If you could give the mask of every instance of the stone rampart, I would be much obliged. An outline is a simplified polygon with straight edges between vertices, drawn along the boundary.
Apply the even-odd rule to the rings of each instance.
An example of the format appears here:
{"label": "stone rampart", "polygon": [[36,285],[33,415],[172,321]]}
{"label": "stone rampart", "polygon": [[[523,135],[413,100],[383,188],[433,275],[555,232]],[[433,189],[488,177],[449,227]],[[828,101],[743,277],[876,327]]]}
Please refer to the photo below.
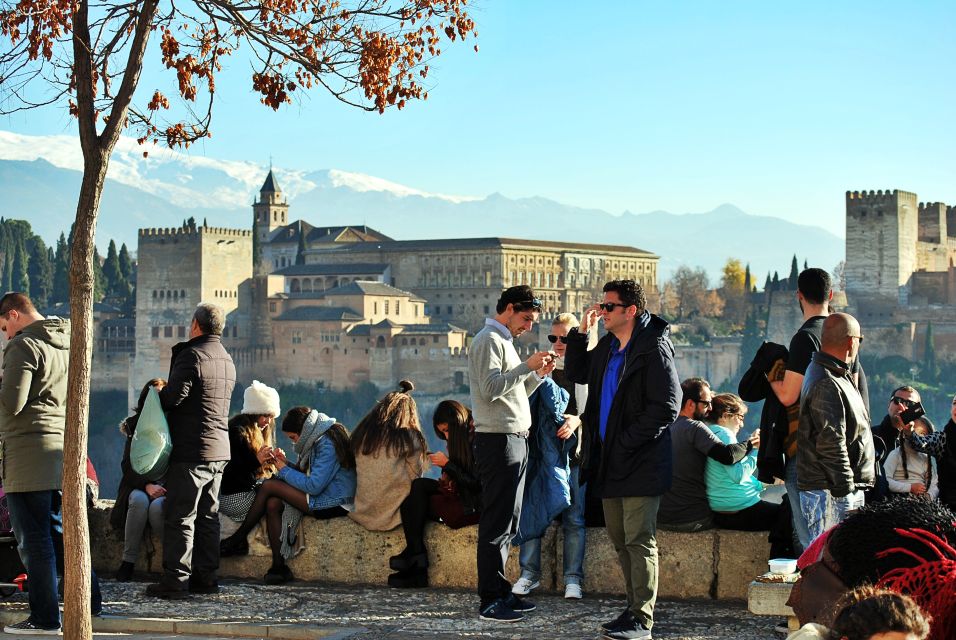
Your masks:
{"label": "stone rampart", "polygon": [[[691,534],[660,531],[658,537],[660,570],[659,596],[669,598],[746,599],[748,586],[754,576],[766,572],[769,547],[766,532],[753,533],[719,530]],[[404,549],[404,539],[400,528],[386,533],[367,531],[348,518],[320,521],[306,517],[301,532],[305,549],[289,563],[297,579],[357,585],[384,585],[389,573],[388,558]],[[476,584],[475,553],[477,526],[453,530],[438,524],[429,524],[425,532],[430,561],[429,578],[431,586],[473,589]],[[624,585],[616,554],[603,528],[588,528],[583,585],[586,594],[624,594]],[[93,567],[107,576],[120,565],[122,551],[122,532],[114,532],[109,524],[109,511],[113,502],[103,500],[90,514]],[[250,537],[250,555],[242,557],[221,559],[221,576],[260,580],[269,568],[271,559],[264,532],[260,530]],[[542,591],[564,590],[561,569],[563,544],[560,526],[551,526],[542,542]],[[145,544],[137,565],[137,570],[161,572],[161,539],[154,535],[150,543]],[[518,576],[517,547],[508,561],[507,575],[513,582]]]}

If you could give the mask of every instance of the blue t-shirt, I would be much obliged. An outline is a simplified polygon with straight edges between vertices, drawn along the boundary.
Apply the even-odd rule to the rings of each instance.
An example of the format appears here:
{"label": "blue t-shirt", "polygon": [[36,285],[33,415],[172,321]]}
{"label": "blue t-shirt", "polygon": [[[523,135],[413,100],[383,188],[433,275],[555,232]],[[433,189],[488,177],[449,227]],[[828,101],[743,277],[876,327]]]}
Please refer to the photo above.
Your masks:
{"label": "blue t-shirt", "polygon": [[[612,335],[610,346],[610,353],[602,383],[599,422],[599,431],[602,441],[605,439],[608,419],[611,407],[619,385],[625,367],[627,354],[627,347],[620,349],[620,341]],[[628,346],[633,343],[638,334],[650,324],[650,314],[646,310],[636,318],[636,325],[632,333]]]}

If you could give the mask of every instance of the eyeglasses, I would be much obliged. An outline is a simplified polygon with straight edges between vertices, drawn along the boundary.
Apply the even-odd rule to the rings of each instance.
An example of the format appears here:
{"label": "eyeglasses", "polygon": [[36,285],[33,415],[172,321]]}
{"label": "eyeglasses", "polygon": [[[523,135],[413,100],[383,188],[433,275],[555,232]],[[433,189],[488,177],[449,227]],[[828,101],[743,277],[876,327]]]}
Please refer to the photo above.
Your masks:
{"label": "eyeglasses", "polygon": [[568,340],[567,336],[557,336],[550,333],[547,337],[548,341],[553,344],[559,341],[563,344],[567,344]]}
{"label": "eyeglasses", "polygon": [[736,418],[739,418],[742,422],[744,419],[745,414],[741,413],[733,412],[729,412],[725,414],[725,415]]}
{"label": "eyeglasses", "polygon": [[539,312],[542,308],[542,301],[536,298],[532,298],[527,300],[512,303],[514,311],[521,311],[531,309]]}
{"label": "eyeglasses", "polygon": [[609,313],[614,311],[613,310],[617,307],[625,308],[631,305],[619,303],[606,302],[608,303],[599,303],[598,306],[601,309]]}
{"label": "eyeglasses", "polygon": [[712,401],[710,400],[704,400],[697,398],[693,399],[695,403],[702,404],[706,406],[712,406]]}
{"label": "eyeglasses", "polygon": [[910,400],[897,396],[893,396],[890,401],[894,403],[905,408],[909,408],[915,404],[915,401]]}
{"label": "eyeglasses", "polygon": [[862,344],[864,337],[862,334],[860,335],[849,335],[846,337],[851,338],[856,338],[858,339],[860,344]]}

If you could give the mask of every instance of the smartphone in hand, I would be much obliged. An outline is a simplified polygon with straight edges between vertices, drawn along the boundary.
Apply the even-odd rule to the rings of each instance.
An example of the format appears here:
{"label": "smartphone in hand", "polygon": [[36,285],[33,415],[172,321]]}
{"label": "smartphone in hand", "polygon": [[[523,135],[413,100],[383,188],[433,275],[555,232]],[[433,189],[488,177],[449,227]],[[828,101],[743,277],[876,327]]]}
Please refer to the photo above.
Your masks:
{"label": "smartphone in hand", "polygon": [[908,424],[925,415],[925,411],[920,402],[916,402],[908,408],[899,414],[899,417],[904,424]]}

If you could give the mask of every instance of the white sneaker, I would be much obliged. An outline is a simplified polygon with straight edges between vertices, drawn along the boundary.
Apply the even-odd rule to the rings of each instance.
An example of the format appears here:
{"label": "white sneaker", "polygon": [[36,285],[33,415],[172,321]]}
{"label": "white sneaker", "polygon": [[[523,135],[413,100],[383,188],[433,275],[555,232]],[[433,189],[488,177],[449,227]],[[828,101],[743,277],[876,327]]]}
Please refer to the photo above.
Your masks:
{"label": "white sneaker", "polygon": [[565,592],[564,597],[567,599],[583,599],[583,592],[580,584],[574,583],[568,583],[565,587]]}
{"label": "white sneaker", "polygon": [[540,586],[539,580],[535,580],[522,576],[517,580],[512,589],[512,593],[519,595],[527,595],[534,589]]}

